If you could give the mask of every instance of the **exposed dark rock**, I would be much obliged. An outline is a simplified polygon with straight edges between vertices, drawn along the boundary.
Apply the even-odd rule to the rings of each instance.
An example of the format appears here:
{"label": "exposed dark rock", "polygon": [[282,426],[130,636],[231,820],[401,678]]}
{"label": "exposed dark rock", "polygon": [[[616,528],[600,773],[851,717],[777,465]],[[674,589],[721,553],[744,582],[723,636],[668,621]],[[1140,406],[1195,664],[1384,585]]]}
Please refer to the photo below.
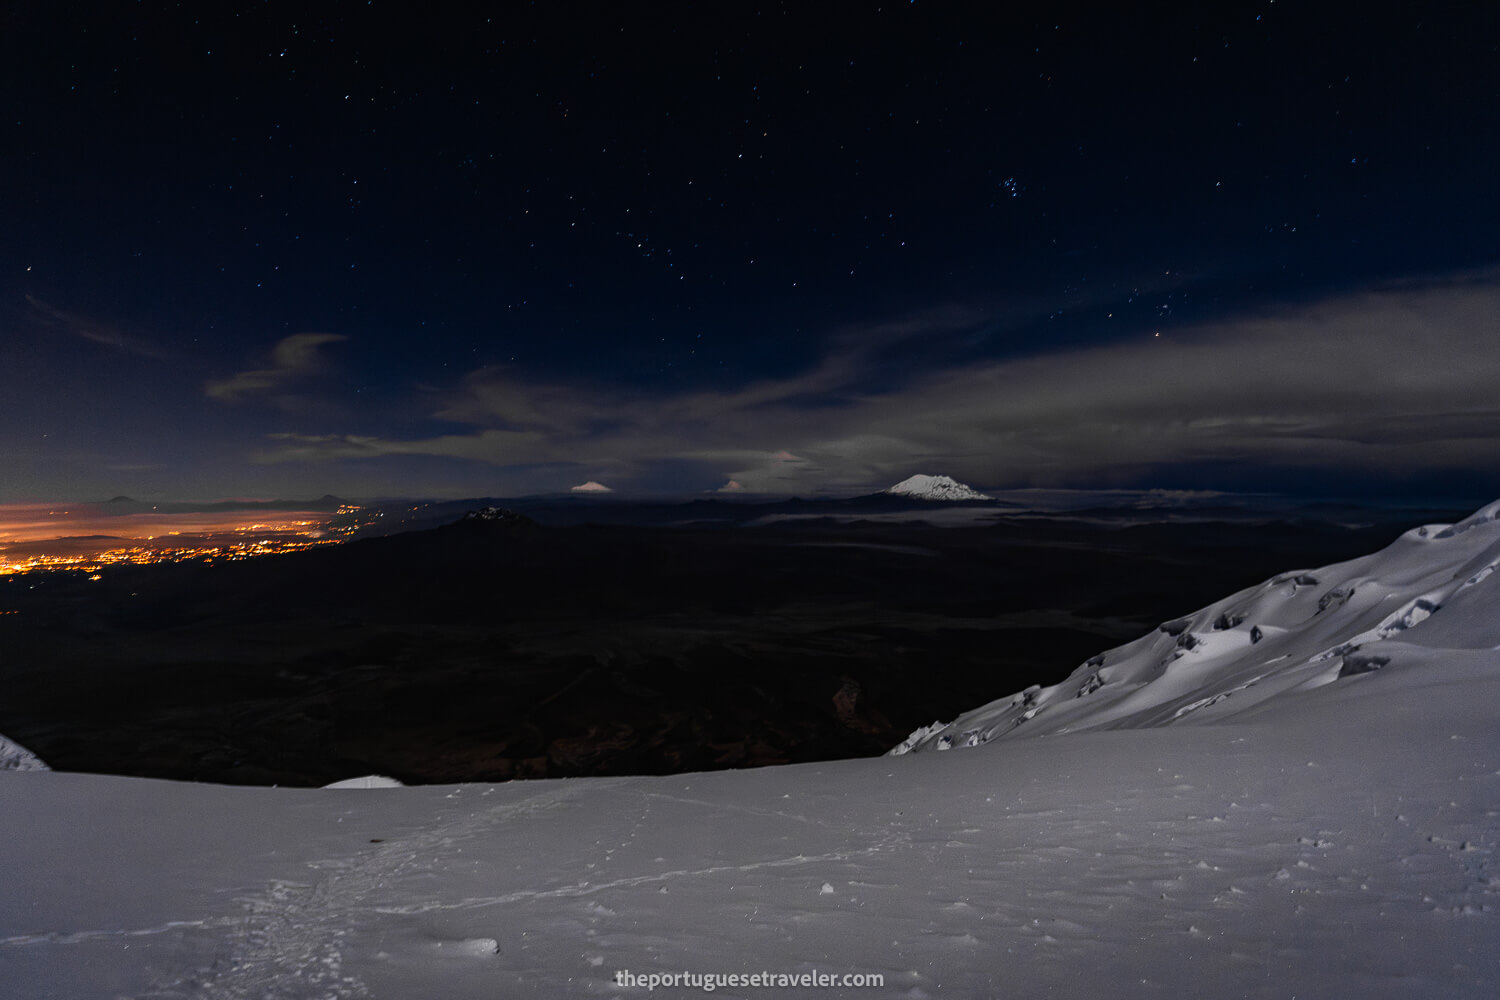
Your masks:
{"label": "exposed dark rock", "polygon": [[1390,661],[1390,657],[1382,655],[1358,653],[1351,652],[1345,655],[1339,672],[1338,677],[1343,678],[1374,672],[1387,665]]}

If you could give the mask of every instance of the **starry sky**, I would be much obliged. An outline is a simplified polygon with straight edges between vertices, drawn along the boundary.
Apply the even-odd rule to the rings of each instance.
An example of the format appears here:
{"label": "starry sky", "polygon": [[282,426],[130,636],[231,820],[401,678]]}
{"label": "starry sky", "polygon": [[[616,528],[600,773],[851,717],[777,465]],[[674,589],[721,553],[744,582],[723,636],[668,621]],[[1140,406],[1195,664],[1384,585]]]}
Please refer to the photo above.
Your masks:
{"label": "starry sky", "polygon": [[1078,5],[909,2],[405,4],[394,3],[9,3],[0,8],[0,500],[311,496],[509,496],[601,482],[626,495],[855,493],[920,473],[945,473],[985,488],[1106,487],[1500,495],[1500,6],[1482,3]]}

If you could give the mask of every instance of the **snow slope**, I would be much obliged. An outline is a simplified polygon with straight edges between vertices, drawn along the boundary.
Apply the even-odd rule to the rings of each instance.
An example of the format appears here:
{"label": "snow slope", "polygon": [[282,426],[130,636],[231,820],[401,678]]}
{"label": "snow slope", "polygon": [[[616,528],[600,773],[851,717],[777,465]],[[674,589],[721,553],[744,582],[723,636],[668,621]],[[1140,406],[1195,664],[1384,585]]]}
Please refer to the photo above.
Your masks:
{"label": "snow slope", "polygon": [[910,477],[886,489],[883,493],[935,501],[955,501],[986,500],[991,498],[945,475],[934,476],[918,474]]}
{"label": "snow slope", "polygon": [[1060,684],[1045,688],[1036,686],[971,711],[952,723],[918,729],[892,753],[976,745],[993,740],[1105,728],[1135,728],[1235,718],[1247,712],[1265,711],[1322,685],[1382,669],[1413,670],[1438,660],[1472,659],[1500,663],[1500,602],[1492,576],[1500,563],[1500,501],[1455,524],[1412,528],[1382,552],[1314,570],[1288,572],[1163,625],[1148,635],[1089,659]]}
{"label": "snow slope", "polygon": [[[1449,531],[1414,532],[1380,555],[1322,571],[1329,578],[1292,589],[1291,579],[1189,617],[1163,656],[1150,636],[1114,662],[1097,714],[1072,714],[1045,739],[995,739],[966,753],[919,754],[738,772],[393,789],[365,792],[220,787],[66,773],[0,773],[0,996],[174,998],[645,997],[615,984],[615,972],[876,973],[880,989],[717,989],[715,996],[925,997],[1491,997],[1500,988],[1500,585],[1482,557],[1494,549],[1495,507]],[[1249,662],[1215,650],[1212,636],[1242,630],[1297,655],[1329,638],[1364,647],[1289,668],[1228,698],[1168,720],[1203,694],[1174,679],[1160,698],[1150,684],[1202,663],[1203,692]],[[1364,584],[1314,612],[1325,594],[1364,578],[1401,594],[1389,601]],[[1075,699],[1040,696],[1039,731]],[[1361,670],[1359,652],[1391,658],[1378,670]],[[1246,613],[1246,621],[1214,630],[1218,613]],[[1181,635],[1208,636],[1199,662]]]}

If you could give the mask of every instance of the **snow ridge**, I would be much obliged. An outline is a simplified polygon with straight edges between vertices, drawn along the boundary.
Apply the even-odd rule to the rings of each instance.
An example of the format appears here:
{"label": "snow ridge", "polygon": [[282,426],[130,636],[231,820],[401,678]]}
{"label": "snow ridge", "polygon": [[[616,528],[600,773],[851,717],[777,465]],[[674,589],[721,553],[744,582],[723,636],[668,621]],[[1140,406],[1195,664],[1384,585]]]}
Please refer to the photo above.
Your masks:
{"label": "snow ridge", "polygon": [[1500,564],[1500,504],[1498,500],[1455,525],[1428,525],[1412,529],[1377,553],[1321,568],[1284,573],[1156,628],[1153,632],[1087,660],[1059,685],[1034,687],[970,711],[952,722],[921,727],[889,753],[976,746],[993,740],[1101,729],[1129,729],[1224,720],[1327,684],[1386,670],[1409,669],[1439,659],[1480,659],[1500,667],[1500,590],[1493,573]]}
{"label": "snow ridge", "polygon": [[992,498],[975,490],[971,487],[942,474],[937,476],[918,474],[910,477],[890,487],[882,492],[888,494],[935,501],[956,501],[987,500]]}

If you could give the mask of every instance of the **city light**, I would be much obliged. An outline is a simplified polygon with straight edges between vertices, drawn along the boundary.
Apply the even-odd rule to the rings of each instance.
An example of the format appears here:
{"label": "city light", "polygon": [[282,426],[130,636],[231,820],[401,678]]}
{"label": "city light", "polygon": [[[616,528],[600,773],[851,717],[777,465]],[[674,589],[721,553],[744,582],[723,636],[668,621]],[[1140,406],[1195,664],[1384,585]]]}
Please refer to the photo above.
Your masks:
{"label": "city light", "polygon": [[[288,553],[340,543],[380,517],[381,512],[346,504],[338,509],[330,520],[255,521],[196,536],[173,530],[129,540],[111,539],[112,547],[94,552],[58,552],[36,551],[8,556],[0,551],[0,577],[51,572],[74,572],[86,574],[92,581],[102,580],[102,572],[112,567],[189,562],[212,564]],[[180,544],[148,544],[171,538]],[[27,548],[47,548],[45,543]]]}

